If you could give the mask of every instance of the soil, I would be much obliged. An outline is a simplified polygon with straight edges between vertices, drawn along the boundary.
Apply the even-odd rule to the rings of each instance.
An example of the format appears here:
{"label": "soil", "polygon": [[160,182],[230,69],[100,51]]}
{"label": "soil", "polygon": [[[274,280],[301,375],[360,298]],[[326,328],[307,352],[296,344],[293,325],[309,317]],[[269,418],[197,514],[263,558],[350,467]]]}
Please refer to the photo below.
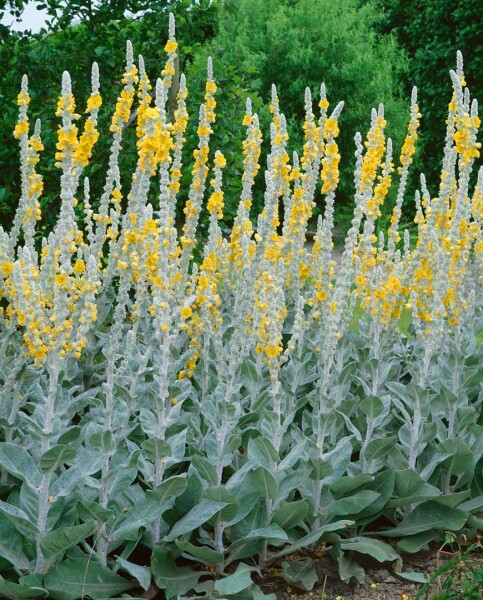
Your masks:
{"label": "soil", "polygon": [[[310,592],[304,592],[288,585],[283,580],[275,579],[260,585],[265,593],[275,592],[278,600],[397,600],[413,600],[422,585],[410,583],[399,577],[390,567],[384,568],[378,563],[369,559],[361,560],[359,562],[366,572],[365,582],[361,584],[357,583],[346,584],[339,580],[337,567],[333,560],[327,557],[320,560],[317,566],[317,573],[319,577],[319,584]],[[405,561],[404,571],[417,571],[427,575],[433,573],[439,566],[435,553],[420,553]]]}

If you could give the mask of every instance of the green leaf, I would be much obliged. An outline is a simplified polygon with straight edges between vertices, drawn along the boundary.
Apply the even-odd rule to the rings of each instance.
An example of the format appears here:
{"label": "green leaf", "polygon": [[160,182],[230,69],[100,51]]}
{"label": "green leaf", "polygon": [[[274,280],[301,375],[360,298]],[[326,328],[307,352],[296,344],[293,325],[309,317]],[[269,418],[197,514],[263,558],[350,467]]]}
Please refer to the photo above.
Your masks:
{"label": "green leaf", "polygon": [[358,525],[366,525],[376,518],[386,506],[393,493],[394,485],[394,471],[389,469],[388,470],[377,473],[373,481],[367,485],[367,489],[379,493],[379,498],[358,514],[357,519]]}
{"label": "green leaf", "polygon": [[211,485],[216,485],[218,480],[216,468],[208,459],[199,456],[195,456],[192,460],[192,465],[196,470],[200,476],[200,477]]}
{"label": "green leaf", "polygon": [[354,521],[346,520],[341,520],[321,527],[314,532],[312,532],[300,538],[295,542],[281,551],[273,555],[272,558],[278,558],[295,552],[319,541],[322,536],[327,533],[341,530],[354,525]]}
{"label": "green leaf", "polygon": [[356,515],[374,502],[379,498],[380,494],[371,490],[362,490],[352,496],[351,496],[337,500],[334,505],[333,514],[338,515]]}
{"label": "green leaf", "polygon": [[89,437],[88,442],[89,448],[101,450],[104,454],[110,454],[114,452],[115,446],[115,442],[113,438],[112,432],[109,430],[102,430],[94,433]]}
{"label": "green leaf", "polygon": [[230,553],[239,548],[249,543],[260,540],[271,540],[269,539],[284,541],[288,540],[288,537],[286,533],[279,525],[273,524],[263,528],[255,529],[241,539],[238,539],[229,546],[228,551]]}
{"label": "green leaf", "polygon": [[12,505],[0,500],[0,513],[4,515],[10,522],[14,524],[19,531],[27,537],[36,537],[38,530],[36,525],[29,519],[27,514],[22,510]]}
{"label": "green leaf", "polygon": [[360,408],[362,412],[366,418],[369,422],[374,421],[379,415],[383,413],[384,409],[384,405],[383,401],[379,398],[375,396],[370,396],[364,398],[360,403]]}
{"label": "green leaf", "polygon": [[368,555],[380,562],[390,562],[397,561],[400,569],[402,565],[402,561],[400,556],[390,545],[378,540],[363,536],[359,536],[340,541],[340,546],[343,550],[350,551],[354,551],[366,555]]}
{"label": "green leaf", "polygon": [[380,536],[391,537],[400,537],[408,535],[412,535],[433,529],[442,529],[452,531],[459,531],[465,524],[468,517],[468,513],[464,511],[444,505],[433,500],[429,500],[419,505],[394,528],[376,533]]}
{"label": "green leaf", "polygon": [[30,562],[23,550],[24,539],[13,523],[9,521],[8,517],[3,514],[0,514],[0,556],[2,557],[18,569],[26,571],[30,570]]}
{"label": "green leaf", "polygon": [[429,548],[428,543],[438,537],[439,533],[432,530],[428,530],[415,535],[405,537],[398,541],[396,548],[400,551],[406,553],[415,553]]}
{"label": "green leaf", "polygon": [[[393,437],[377,438],[369,442],[365,450],[364,457],[370,463],[380,461],[384,464],[386,464],[388,452],[396,445],[397,440],[396,436],[391,436]],[[376,464],[376,470],[378,467],[376,462]]]}
{"label": "green leaf", "polygon": [[224,522],[231,522],[237,515],[238,503],[234,495],[230,492],[222,485],[219,486],[211,486],[205,490],[204,495],[207,499],[226,503],[226,506],[220,512],[219,518]]}
{"label": "green leaf", "polygon": [[146,591],[149,589],[151,582],[151,572],[149,567],[140,566],[125,559],[121,557],[117,557],[116,561],[120,566],[123,569],[137,580],[140,586]]}
{"label": "green leaf", "polygon": [[313,471],[311,477],[315,478],[319,480],[322,480],[333,473],[333,468],[329,461],[316,457],[311,459],[310,463],[311,462],[313,466]]}
{"label": "green leaf", "polygon": [[80,436],[82,429],[78,426],[71,426],[62,433],[58,440],[59,445],[66,445],[71,444],[76,441],[77,441]]}
{"label": "green leaf", "polygon": [[39,465],[42,470],[47,471],[55,471],[60,465],[74,460],[76,456],[76,453],[75,449],[67,445],[58,444],[47,451],[41,456]]}
{"label": "green leaf", "polygon": [[188,541],[176,540],[175,543],[178,548],[184,552],[188,553],[199,561],[209,565],[212,565],[222,563],[224,558],[224,554],[206,546],[196,546],[189,542]]}
{"label": "green leaf", "polygon": [[80,499],[77,508],[77,513],[81,519],[86,521],[92,518],[99,520],[103,522],[107,522],[113,515],[113,511],[102,507],[96,502],[92,502],[85,499]]}
{"label": "green leaf", "polygon": [[163,482],[153,490],[147,490],[147,496],[156,498],[159,503],[163,505],[167,505],[172,500],[184,493],[188,484],[188,479],[184,476],[173,476]]}
{"label": "green leaf", "polygon": [[270,466],[279,461],[279,457],[277,452],[269,440],[261,436],[256,438],[251,438],[248,443],[247,454],[248,459],[256,465],[259,466]]}
{"label": "green leaf", "polygon": [[459,505],[458,508],[465,511],[470,512],[477,512],[483,510],[483,494],[476,497],[466,501]]}
{"label": "green leaf", "polygon": [[153,438],[144,441],[141,446],[145,451],[149,459],[156,464],[158,464],[165,458],[170,457],[172,453],[171,448],[168,443],[164,440]]}
{"label": "green leaf", "polygon": [[167,542],[173,541],[178,537],[186,533],[189,533],[195,530],[224,508],[228,504],[225,502],[219,502],[204,498],[196,505],[173,526],[169,534],[163,540]]}
{"label": "green leaf", "polygon": [[245,381],[249,382],[249,385],[258,383],[260,379],[260,376],[257,368],[254,363],[251,359],[247,358],[241,365],[240,369]]}
{"label": "green leaf", "polygon": [[450,475],[461,474],[472,468],[474,460],[473,454],[471,450],[460,438],[446,440],[439,445],[438,452],[452,454],[452,455],[440,463],[440,467]]}
{"label": "green leaf", "polygon": [[397,575],[401,578],[408,581],[415,583],[421,584],[425,584],[429,581],[428,580],[424,573],[416,572],[398,572]]}
{"label": "green leaf", "polygon": [[48,560],[63,553],[69,548],[76,545],[96,531],[97,527],[96,522],[93,521],[74,526],[59,528],[47,534],[41,541],[41,547],[44,557]]}
{"label": "green leaf", "polygon": [[233,595],[238,593],[252,585],[251,573],[253,568],[243,563],[239,563],[235,572],[231,575],[220,580],[215,583],[215,588],[221,596],[226,596]]}
{"label": "green leaf", "polygon": [[135,582],[128,581],[108,568],[86,557],[66,560],[56,565],[47,574],[44,581],[44,585],[53,600],[76,600],[88,596],[95,600],[112,597],[136,586]]}
{"label": "green leaf", "polygon": [[273,500],[277,499],[279,490],[277,482],[274,476],[265,467],[259,466],[252,472],[251,481],[253,486],[260,494],[263,498],[267,498]]}
{"label": "green leaf", "polygon": [[388,501],[387,508],[394,508],[427,500],[441,495],[441,491],[437,488],[425,482],[418,473],[410,469],[395,471],[394,494],[396,497]]}
{"label": "green leaf", "polygon": [[44,588],[27,586],[7,581],[0,575],[0,592],[2,598],[6,598],[12,600],[18,600],[39,597],[47,598],[47,592]]}
{"label": "green leaf", "polygon": [[124,519],[110,535],[113,540],[135,540],[139,534],[139,530],[159,518],[166,510],[166,506],[157,502],[154,498],[147,498],[137,503],[126,513]]}
{"label": "green leaf", "polygon": [[337,481],[333,483],[330,487],[331,491],[336,498],[345,497],[351,492],[356,490],[368,483],[373,481],[373,476],[368,473],[361,473],[355,476],[348,476],[342,477]]}
{"label": "green leaf", "polygon": [[342,581],[346,583],[350,582],[352,578],[355,578],[359,583],[363,583],[365,580],[365,573],[363,568],[359,566],[355,560],[350,556],[348,556],[341,552],[337,558],[338,563],[339,567],[339,575]]}
{"label": "green leaf", "polygon": [[310,557],[305,559],[293,560],[289,563],[285,561],[282,564],[282,577],[288,584],[306,591],[311,591],[318,580],[314,562]]}
{"label": "green leaf", "polygon": [[160,548],[154,552],[151,561],[151,568],[156,586],[162,590],[168,599],[177,597],[181,595],[185,594],[194,588],[202,576],[209,573],[205,571],[197,571],[184,567],[178,567],[175,563],[174,559],[170,551],[164,548]]}
{"label": "green leaf", "polygon": [[14,476],[26,482],[32,487],[39,487],[42,480],[42,475],[31,455],[22,447],[16,444],[8,442],[0,442],[0,464],[2,468]]}
{"label": "green leaf", "polygon": [[307,503],[303,500],[296,500],[298,501],[284,502],[273,512],[272,521],[279,525],[282,529],[286,530],[294,527],[300,524],[306,516],[308,511]]}

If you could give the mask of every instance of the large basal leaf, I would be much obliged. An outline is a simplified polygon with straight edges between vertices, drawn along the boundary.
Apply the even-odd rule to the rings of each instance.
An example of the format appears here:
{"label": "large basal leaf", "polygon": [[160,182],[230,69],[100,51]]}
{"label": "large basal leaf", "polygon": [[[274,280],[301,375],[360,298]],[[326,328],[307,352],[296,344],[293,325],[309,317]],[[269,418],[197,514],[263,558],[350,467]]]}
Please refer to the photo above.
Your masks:
{"label": "large basal leaf", "polygon": [[354,578],[360,583],[364,583],[365,579],[365,573],[363,568],[359,566],[357,562],[352,557],[340,552],[337,558],[339,569],[339,575],[342,581],[348,583]]}
{"label": "large basal leaf", "polygon": [[74,600],[89,597],[95,600],[112,597],[136,586],[136,582],[128,581],[108,568],[86,557],[66,560],[54,566],[47,574],[44,581],[44,585],[53,600]]}
{"label": "large basal leaf", "polygon": [[42,480],[42,475],[36,463],[30,454],[23,448],[16,444],[8,442],[0,442],[0,464],[4,470],[8,471],[12,475],[26,482],[32,487],[39,487]]}
{"label": "large basal leaf", "polygon": [[444,505],[436,501],[430,500],[419,505],[394,528],[376,533],[386,537],[402,537],[408,535],[414,535],[432,529],[442,529],[452,531],[459,531],[465,524],[469,515],[466,511],[464,511]]}
{"label": "large basal leaf", "polygon": [[439,532],[431,529],[412,536],[404,537],[398,541],[396,548],[400,551],[406,553],[415,553],[424,550],[429,549],[428,543],[436,539],[440,534]]}
{"label": "large basal leaf", "polygon": [[289,554],[293,553],[317,542],[321,539],[324,534],[341,530],[354,525],[354,521],[347,520],[343,520],[322,526],[314,532],[312,532],[300,538],[290,545],[273,555],[273,558],[279,558]]}
{"label": "large basal leaf", "polygon": [[427,483],[422,479],[418,473],[410,469],[395,471],[394,492],[395,498],[390,499],[387,503],[387,508],[393,508],[405,506],[440,496],[442,492],[437,488]]}
{"label": "large basal leaf", "polygon": [[357,522],[359,526],[366,525],[376,518],[386,506],[393,493],[395,476],[393,470],[380,471],[373,479],[375,480],[367,485],[367,489],[378,493],[380,497],[359,513],[357,517]]}
{"label": "large basal leaf", "polygon": [[371,556],[373,558],[380,562],[390,562],[397,561],[399,569],[402,567],[402,561],[400,555],[389,545],[379,540],[363,536],[360,536],[340,541],[340,548],[346,551],[352,551]]}
{"label": "large basal leaf", "polygon": [[194,588],[202,576],[209,573],[205,571],[194,571],[185,567],[178,567],[175,563],[174,559],[170,551],[164,548],[160,548],[153,553],[151,564],[151,569],[154,579],[155,584],[163,591],[168,599],[177,597],[185,594]]}
{"label": "large basal leaf", "polygon": [[228,504],[225,502],[220,502],[204,498],[183,517],[175,524],[168,535],[163,540],[167,542],[174,541],[177,537],[195,530],[210,519],[217,513],[223,509]]}
{"label": "large basal leaf", "polygon": [[306,559],[293,560],[289,563],[285,561],[282,564],[282,578],[290,585],[301,589],[305,591],[311,591],[318,580],[314,562],[311,558],[304,558]]}
{"label": "large basal leaf", "polygon": [[33,598],[48,598],[47,592],[44,588],[38,587],[28,586],[7,581],[0,575],[0,590],[1,598],[5,598],[11,600],[19,600]]}
{"label": "large basal leaf", "polygon": [[346,515],[356,515],[372,504],[379,498],[380,494],[371,490],[362,490],[359,492],[346,498],[342,498],[336,501],[333,510],[332,509],[333,514],[341,516]]}
{"label": "large basal leaf", "polygon": [[197,546],[187,541],[176,540],[176,546],[185,553],[187,553],[199,561],[208,565],[214,565],[223,562],[224,553],[215,550],[207,546]]}
{"label": "large basal leaf", "polygon": [[229,546],[228,551],[230,553],[247,544],[255,541],[264,540],[268,540],[285,541],[289,539],[286,533],[279,525],[272,524],[267,527],[254,530],[242,538],[234,542]]}
{"label": "large basal leaf", "polygon": [[117,557],[116,561],[121,567],[124,570],[136,579],[141,587],[146,591],[149,589],[151,582],[151,572],[149,567],[145,567],[131,562],[121,557]]}
{"label": "large basal leaf", "polygon": [[48,560],[61,554],[71,547],[76,545],[96,531],[97,527],[96,522],[92,521],[86,523],[70,527],[65,527],[57,529],[47,534],[41,541],[41,547],[44,557]]}
{"label": "large basal leaf", "polygon": [[215,583],[215,588],[221,596],[228,596],[236,594],[244,590],[252,585],[251,573],[253,568],[243,563],[239,563],[236,570],[233,574],[223,578]]}

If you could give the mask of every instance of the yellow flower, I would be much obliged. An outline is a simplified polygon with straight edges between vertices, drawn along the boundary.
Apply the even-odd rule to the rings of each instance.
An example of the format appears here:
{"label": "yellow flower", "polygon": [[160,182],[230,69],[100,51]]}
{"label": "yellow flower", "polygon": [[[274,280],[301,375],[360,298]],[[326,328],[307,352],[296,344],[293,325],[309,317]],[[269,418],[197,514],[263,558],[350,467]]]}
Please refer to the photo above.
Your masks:
{"label": "yellow flower", "polygon": [[216,165],[217,165],[221,168],[225,168],[226,164],[226,160],[223,154],[221,153],[217,153],[217,154],[214,161]]}
{"label": "yellow flower", "polygon": [[67,277],[65,273],[66,272],[60,272],[62,273],[56,275],[55,278],[55,284],[61,287],[65,286],[67,282]]}
{"label": "yellow flower", "polygon": [[177,42],[173,40],[169,40],[166,44],[164,50],[165,48],[165,52],[170,53],[171,53],[175,52],[178,46]]}
{"label": "yellow flower", "polygon": [[198,128],[197,132],[200,137],[204,137],[208,136],[211,132],[211,128],[209,126],[205,125],[200,125]]}
{"label": "yellow flower", "polygon": [[102,105],[102,99],[99,93],[95,93],[97,94],[92,94],[89,98],[87,102],[87,112],[97,109]]}
{"label": "yellow flower", "polygon": [[181,317],[185,319],[187,319],[192,316],[192,311],[191,307],[183,307],[181,310]]}
{"label": "yellow flower", "polygon": [[75,263],[73,268],[73,272],[77,274],[80,273],[85,272],[85,264],[83,260],[81,259],[77,259]]}
{"label": "yellow flower", "polygon": [[1,264],[0,269],[5,277],[7,277],[12,273],[14,266],[12,262],[8,261],[5,261]]}
{"label": "yellow flower", "polygon": [[268,345],[265,349],[265,354],[270,358],[274,358],[278,356],[281,352],[281,348],[278,344],[277,346],[273,345]]}
{"label": "yellow flower", "polygon": [[330,134],[334,137],[337,137],[339,133],[339,129],[337,121],[334,119],[330,118],[325,121],[324,138],[328,140]]}
{"label": "yellow flower", "polygon": [[20,106],[27,106],[30,102],[30,98],[27,92],[22,91],[18,94],[17,99],[17,104]]}
{"label": "yellow flower", "polygon": [[16,125],[13,135],[17,139],[23,134],[28,133],[29,129],[29,126],[27,121],[22,121]]}

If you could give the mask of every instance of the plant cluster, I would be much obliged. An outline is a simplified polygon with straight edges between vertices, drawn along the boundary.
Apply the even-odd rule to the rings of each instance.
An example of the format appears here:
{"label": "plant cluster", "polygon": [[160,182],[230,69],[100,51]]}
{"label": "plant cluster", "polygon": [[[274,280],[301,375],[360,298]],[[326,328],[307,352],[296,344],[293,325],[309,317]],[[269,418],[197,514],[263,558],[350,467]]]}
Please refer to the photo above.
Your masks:
{"label": "plant cluster", "polygon": [[[250,218],[263,134],[249,100],[246,107],[241,198],[230,237],[222,234],[225,156],[210,143],[216,123],[216,86],[211,61],[198,121],[183,228],[176,229],[175,208],[183,171],[183,151],[188,120],[186,79],[181,75],[173,121],[166,112],[178,48],[171,18],[166,63],[153,87],[140,57],[135,64],[130,43],[121,90],[110,121],[111,147],[102,194],[93,198],[85,172],[98,139],[98,118],[103,109],[96,64],[84,117],[77,112],[69,75],[64,73],[56,114],[60,118],[54,163],[60,174],[60,213],[50,235],[35,243],[43,183],[38,167],[43,149],[40,121],[30,125],[27,77],[18,96],[19,118],[14,133],[20,144],[22,190],[11,230],[0,229],[0,384],[0,592],[5,598],[47,597],[59,600],[114,597],[138,587],[148,590],[152,581],[172,599],[193,591],[203,598],[264,597],[252,577],[277,560],[285,581],[309,591],[317,581],[316,564],[323,552],[330,552],[344,581],[365,578],[357,557],[364,554],[401,568],[401,552],[416,552],[448,531],[476,530],[482,505],[481,353],[475,332],[481,331],[483,236],[483,169],[472,193],[468,182],[479,151],[477,106],[465,84],[460,54],[452,78],[454,92],[449,107],[445,153],[438,196],[430,197],[423,176],[416,198],[418,239],[413,248],[398,226],[420,118],[415,90],[412,96],[407,135],[396,168],[382,105],[372,111],[367,139],[356,134],[355,210],[339,265],[332,258],[334,205],[339,176],[339,120],[344,104],[331,108],[322,84],[316,115],[310,91],[305,92],[304,144],[300,154],[287,154],[288,128],[274,87],[271,99],[270,151],[265,168],[265,204],[255,223]],[[136,169],[128,183],[119,163],[125,127],[136,114]],[[377,221],[392,185],[397,199],[388,229],[377,234]],[[318,188],[325,199],[313,245],[305,242]],[[201,210],[207,210],[209,226],[206,238],[197,236]]]}

